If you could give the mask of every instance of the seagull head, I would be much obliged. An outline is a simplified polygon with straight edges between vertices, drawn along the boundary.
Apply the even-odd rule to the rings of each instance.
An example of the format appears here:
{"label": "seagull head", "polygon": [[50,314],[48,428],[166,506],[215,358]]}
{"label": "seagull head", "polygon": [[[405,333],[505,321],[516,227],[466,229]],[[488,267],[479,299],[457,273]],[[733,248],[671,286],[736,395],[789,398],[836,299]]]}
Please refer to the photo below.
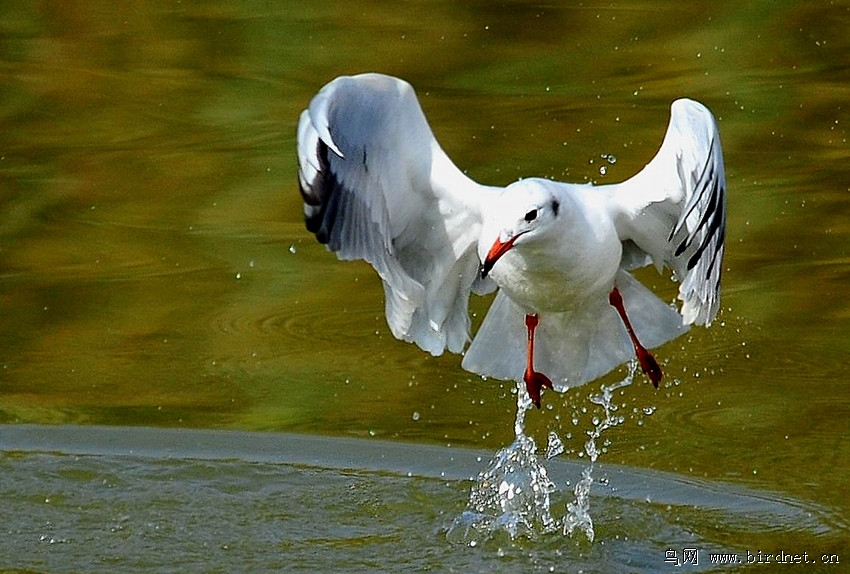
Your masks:
{"label": "seagull head", "polygon": [[481,262],[480,271],[481,277],[485,278],[499,259],[514,248],[520,246],[537,244],[552,232],[561,210],[561,200],[556,193],[545,185],[545,180],[520,180],[508,186],[487,211],[478,246],[478,254]]}

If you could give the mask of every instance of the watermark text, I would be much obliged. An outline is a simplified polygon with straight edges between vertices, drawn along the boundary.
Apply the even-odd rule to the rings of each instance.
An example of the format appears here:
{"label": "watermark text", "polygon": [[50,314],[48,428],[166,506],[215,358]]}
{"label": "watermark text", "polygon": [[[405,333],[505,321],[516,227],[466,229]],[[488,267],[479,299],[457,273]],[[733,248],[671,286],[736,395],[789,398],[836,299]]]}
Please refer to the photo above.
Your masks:
{"label": "watermark text", "polygon": [[678,567],[695,566],[702,564],[714,565],[769,564],[818,564],[837,565],[841,563],[838,554],[812,554],[808,552],[787,552],[783,550],[768,552],[760,550],[728,553],[706,552],[696,548],[692,547],[679,549],[671,548],[665,550],[664,563]]}

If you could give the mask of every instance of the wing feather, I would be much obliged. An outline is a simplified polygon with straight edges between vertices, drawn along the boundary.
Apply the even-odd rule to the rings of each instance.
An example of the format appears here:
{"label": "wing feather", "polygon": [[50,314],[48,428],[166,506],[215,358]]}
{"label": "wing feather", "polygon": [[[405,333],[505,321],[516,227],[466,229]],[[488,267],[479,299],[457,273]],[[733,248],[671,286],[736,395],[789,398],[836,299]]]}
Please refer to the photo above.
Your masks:
{"label": "wing feather", "polygon": [[[634,177],[611,188],[611,203],[617,214],[615,219],[621,239],[645,252],[659,269],[665,265],[671,267],[680,283],[679,298],[682,302],[681,312],[685,324],[711,324],[719,309],[722,262],[725,246],[726,208],[726,189],[724,165],[719,133],[714,117],[705,106],[692,100],[682,99],[672,103],[670,122],[661,147],[651,162]],[[628,250],[632,259],[635,252]]]}
{"label": "wing feather", "polygon": [[387,322],[396,338],[414,342],[436,356],[446,350],[459,353],[469,339],[468,298],[472,288],[478,290],[476,245],[481,224],[481,194],[488,190],[469,179],[456,168],[437,143],[411,86],[398,78],[376,74],[339,77],[323,87],[300,117],[298,133],[299,180],[307,229],[342,259],[363,259],[373,266],[384,283]]}

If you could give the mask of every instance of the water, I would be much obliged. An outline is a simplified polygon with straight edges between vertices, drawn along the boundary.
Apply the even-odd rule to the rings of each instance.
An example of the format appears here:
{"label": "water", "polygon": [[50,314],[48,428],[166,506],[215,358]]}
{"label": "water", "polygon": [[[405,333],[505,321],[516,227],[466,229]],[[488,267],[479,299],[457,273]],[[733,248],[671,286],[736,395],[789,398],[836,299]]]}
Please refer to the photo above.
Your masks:
{"label": "water", "polygon": [[[708,549],[850,554],[846,523],[828,517],[849,516],[850,434],[848,248],[848,6],[840,2],[661,4],[642,1],[572,5],[468,3],[232,2],[45,3],[11,0],[0,3],[0,393],[0,423],[58,425],[36,448],[5,455],[0,514],[14,535],[0,553],[0,569],[108,571],[96,549],[111,539],[92,535],[122,524],[130,542],[144,541],[145,521],[160,525],[159,554],[147,554],[150,565],[194,563],[194,570],[233,570],[237,558],[273,570],[285,553],[367,570],[375,554],[439,570],[560,569],[657,571],[664,552],[698,542]],[[447,529],[466,508],[475,479],[497,452],[517,440],[515,385],[469,376],[453,356],[434,358],[392,338],[384,324],[381,285],[365,265],[339,263],[304,231],[296,181],[295,122],[314,92],[335,75],[367,70],[396,74],[413,82],[439,141],[457,164],[480,182],[503,185],[530,174],[574,181],[615,182],[636,172],[657,150],[672,99],[686,95],[704,101],[719,118],[729,189],[728,245],[720,320],[657,350],[669,382],[656,392],[642,377],[611,395],[619,423],[598,436],[587,501],[595,538],[589,544],[584,530],[485,535],[475,548],[447,541]],[[171,456],[159,449],[131,462],[126,452],[62,450],[60,436],[80,427],[146,437],[141,427],[213,431],[250,453],[239,432],[295,433],[356,441],[346,467],[322,462],[316,475],[272,461],[252,462],[225,446]],[[550,515],[562,521],[591,458],[584,447],[605,409],[589,399],[628,375],[626,369],[561,397],[547,392],[542,410],[526,412],[522,430],[556,490],[549,494]],[[215,485],[214,474],[233,491],[277,492],[267,503],[211,496],[200,509],[191,504],[195,485]],[[383,468],[364,444],[414,444],[418,467]],[[442,479],[432,471],[448,446],[477,449],[462,477]],[[297,506],[303,520],[276,521],[288,493],[323,503]],[[347,480],[370,485],[349,514],[339,514]],[[97,478],[113,465],[126,480],[124,490],[99,490]],[[650,270],[640,278],[670,301],[676,288]],[[209,473],[194,480],[173,472],[201,459]],[[563,443],[563,454],[545,459],[550,432]],[[116,544],[112,560],[137,553],[137,546]],[[474,300],[474,322],[480,322],[489,300]],[[246,519],[237,530],[215,507]],[[38,484],[48,484],[56,506],[46,505]],[[192,527],[211,550],[193,550]],[[175,485],[164,499],[157,472]],[[86,500],[98,501],[100,513],[80,510]],[[349,530],[327,526],[338,513]],[[758,495],[730,500],[740,488]],[[228,452],[232,465],[212,455]]]}
{"label": "water", "polygon": [[522,383],[517,384],[517,414],[515,424],[516,437],[512,444],[499,450],[485,469],[479,473],[472,487],[466,510],[455,520],[449,532],[449,539],[477,546],[483,538],[491,537],[504,530],[514,541],[518,536],[535,537],[538,533],[545,534],[561,529],[564,535],[570,536],[576,531],[582,532],[589,542],[593,542],[595,535],[590,507],[590,491],[594,481],[593,470],[601,452],[597,442],[605,431],[624,422],[625,418],[614,414],[619,408],[612,400],[614,391],[631,385],[637,370],[637,361],[631,361],[627,376],[619,382],[601,387],[602,394],[588,397],[591,402],[602,407],[602,419],[594,415],[592,429],[587,431],[588,439],[583,448],[590,463],[583,468],[573,490],[575,499],[566,505],[566,512],[562,517],[554,516],[550,497],[559,487],[549,479],[545,463],[564,452],[564,444],[556,432],[550,431],[544,458],[539,457],[535,440],[525,434],[525,417],[532,406],[532,402]]}
{"label": "water", "polygon": [[625,421],[624,417],[613,414],[619,409],[612,401],[614,391],[631,385],[637,370],[637,361],[632,361],[629,365],[629,373],[622,381],[601,387],[602,395],[590,395],[589,401],[602,407],[603,413],[603,418],[593,417],[593,428],[587,432],[589,438],[585,444],[585,453],[589,460],[589,464],[582,472],[582,476],[574,488],[575,500],[566,507],[568,512],[563,521],[563,527],[564,533],[570,535],[577,529],[583,532],[591,543],[595,537],[592,517],[590,511],[589,496],[593,481],[593,470],[601,452],[596,443],[605,431]]}
{"label": "water", "polygon": [[[453,572],[508,571],[663,572],[681,571],[663,561],[668,549],[698,548],[703,561],[695,571],[711,571],[710,552],[738,553],[745,560],[747,548],[777,537],[823,556],[843,534],[846,524],[829,509],[766,492],[613,465],[597,465],[593,473],[608,480],[597,482],[591,496],[597,539],[591,545],[583,535],[568,537],[551,529],[512,539],[503,527],[472,540],[453,538],[452,529],[467,500],[475,476],[490,455],[487,450],[439,447],[377,440],[229,431],[199,431],[125,427],[0,425],[0,496],[4,510],[0,552],[0,572],[68,572],[305,571],[396,572],[402,563],[406,569]],[[552,483],[562,485],[578,479],[586,465],[559,457],[546,462]],[[573,492],[562,487],[552,492],[552,507],[563,508]]]}
{"label": "water", "polygon": [[532,407],[532,400],[526,391],[524,383],[518,383],[516,392],[517,400],[517,412],[514,426],[516,438],[512,444],[499,450],[486,468],[479,473],[472,486],[466,510],[453,523],[448,534],[449,539],[475,546],[482,541],[504,531],[513,541],[519,536],[533,537],[537,532],[547,533],[555,529],[558,521],[551,513],[550,496],[558,487],[548,478],[548,472],[537,454],[537,446],[534,439],[525,434],[524,423],[526,414]]}

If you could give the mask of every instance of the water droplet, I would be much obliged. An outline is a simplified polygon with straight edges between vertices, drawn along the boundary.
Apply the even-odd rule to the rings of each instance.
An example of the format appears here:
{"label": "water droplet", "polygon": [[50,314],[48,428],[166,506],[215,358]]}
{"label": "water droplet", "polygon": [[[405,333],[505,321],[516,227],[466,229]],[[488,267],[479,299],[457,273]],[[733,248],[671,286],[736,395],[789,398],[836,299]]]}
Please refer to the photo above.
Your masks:
{"label": "water droplet", "polygon": [[547,445],[545,456],[547,459],[551,459],[563,453],[565,449],[564,445],[558,434],[553,431],[549,431]]}

